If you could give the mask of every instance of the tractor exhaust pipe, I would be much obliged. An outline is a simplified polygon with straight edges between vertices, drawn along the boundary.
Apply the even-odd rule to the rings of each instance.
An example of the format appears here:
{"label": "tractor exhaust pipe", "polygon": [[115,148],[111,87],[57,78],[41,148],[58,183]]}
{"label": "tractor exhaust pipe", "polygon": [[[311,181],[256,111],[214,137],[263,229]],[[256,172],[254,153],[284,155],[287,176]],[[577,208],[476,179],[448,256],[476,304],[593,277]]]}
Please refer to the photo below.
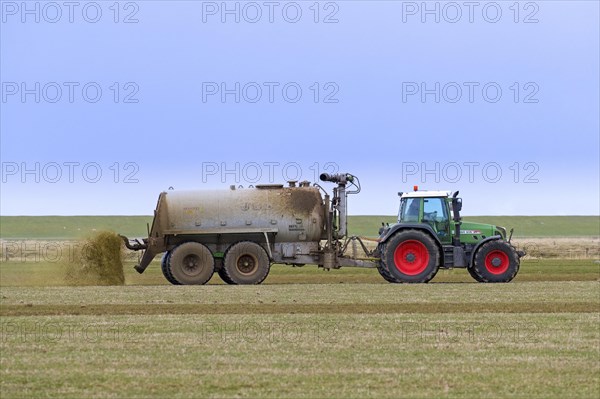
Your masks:
{"label": "tractor exhaust pipe", "polygon": [[456,191],[452,197],[452,201],[453,219],[455,222],[455,235],[453,241],[453,246],[460,246],[460,233],[461,221],[460,212],[462,208],[462,202],[460,198],[457,198],[459,191]]}

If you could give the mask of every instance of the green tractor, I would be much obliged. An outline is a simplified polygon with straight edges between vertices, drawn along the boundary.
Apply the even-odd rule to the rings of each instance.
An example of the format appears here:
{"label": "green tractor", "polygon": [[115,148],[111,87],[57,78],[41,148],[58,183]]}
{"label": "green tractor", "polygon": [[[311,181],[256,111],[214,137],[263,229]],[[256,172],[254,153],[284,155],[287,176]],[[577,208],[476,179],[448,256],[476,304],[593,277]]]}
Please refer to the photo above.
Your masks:
{"label": "green tractor", "polygon": [[511,244],[512,230],[507,240],[506,228],[493,225],[462,221],[460,215],[462,200],[458,196],[458,191],[451,195],[443,191],[420,191],[416,185],[413,192],[400,193],[400,206],[397,224],[382,226],[377,251],[379,272],[387,281],[395,283],[425,283],[432,279],[440,268],[466,268],[474,279],[480,282],[509,282],[515,277],[519,269],[521,257],[525,255],[524,251],[519,251]]}

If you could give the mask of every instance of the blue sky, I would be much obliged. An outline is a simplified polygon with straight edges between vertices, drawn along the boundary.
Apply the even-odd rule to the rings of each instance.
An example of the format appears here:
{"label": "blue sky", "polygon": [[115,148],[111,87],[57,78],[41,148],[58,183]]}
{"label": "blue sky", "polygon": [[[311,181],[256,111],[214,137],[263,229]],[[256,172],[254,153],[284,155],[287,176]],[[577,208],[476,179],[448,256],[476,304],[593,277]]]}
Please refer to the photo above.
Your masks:
{"label": "blue sky", "polygon": [[207,2],[195,1],[75,2],[69,7],[60,2],[1,2],[0,75],[2,86],[0,113],[2,173],[0,211],[1,215],[151,214],[159,191],[172,188],[225,188],[232,184],[278,183],[293,178],[314,181],[319,171],[351,172],[360,178],[363,191],[350,199],[350,214],[395,214],[398,206],[397,192],[413,188],[460,190],[466,215],[554,215],[599,213],[600,126],[599,117],[599,5],[598,1],[474,2],[426,2],[385,1]]}

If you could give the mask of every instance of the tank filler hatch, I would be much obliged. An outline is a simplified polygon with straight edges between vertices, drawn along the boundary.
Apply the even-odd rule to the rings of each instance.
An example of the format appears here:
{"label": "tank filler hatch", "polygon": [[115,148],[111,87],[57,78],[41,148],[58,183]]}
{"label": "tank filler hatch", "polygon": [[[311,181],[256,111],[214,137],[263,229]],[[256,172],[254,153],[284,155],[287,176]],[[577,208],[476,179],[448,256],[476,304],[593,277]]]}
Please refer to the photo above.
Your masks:
{"label": "tank filler hatch", "polygon": [[283,188],[283,184],[260,184],[255,186],[258,189],[279,189]]}

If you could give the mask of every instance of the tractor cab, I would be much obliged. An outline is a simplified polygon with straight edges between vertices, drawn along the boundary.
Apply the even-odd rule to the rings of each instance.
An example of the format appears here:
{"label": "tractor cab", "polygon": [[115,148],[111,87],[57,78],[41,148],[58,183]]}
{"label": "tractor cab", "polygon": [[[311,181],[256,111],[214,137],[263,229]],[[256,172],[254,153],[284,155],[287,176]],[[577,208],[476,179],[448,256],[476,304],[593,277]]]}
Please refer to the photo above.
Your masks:
{"label": "tractor cab", "polygon": [[445,191],[416,191],[405,193],[399,193],[401,198],[398,219],[398,223],[407,224],[428,224],[437,236],[440,242],[450,244],[452,241],[452,222],[453,217],[452,206],[453,199],[456,204],[461,204],[460,198],[450,197],[449,193]]}
{"label": "tractor cab", "polygon": [[462,208],[462,199],[458,197],[458,191],[451,194],[446,191],[433,191],[419,190],[416,185],[414,192],[400,193],[400,206],[397,223],[405,225],[425,225],[431,228],[431,232],[435,234],[442,245],[470,245],[477,244],[482,240],[492,236],[500,236],[504,241],[507,237],[505,228],[489,224],[463,221],[460,212]]}

